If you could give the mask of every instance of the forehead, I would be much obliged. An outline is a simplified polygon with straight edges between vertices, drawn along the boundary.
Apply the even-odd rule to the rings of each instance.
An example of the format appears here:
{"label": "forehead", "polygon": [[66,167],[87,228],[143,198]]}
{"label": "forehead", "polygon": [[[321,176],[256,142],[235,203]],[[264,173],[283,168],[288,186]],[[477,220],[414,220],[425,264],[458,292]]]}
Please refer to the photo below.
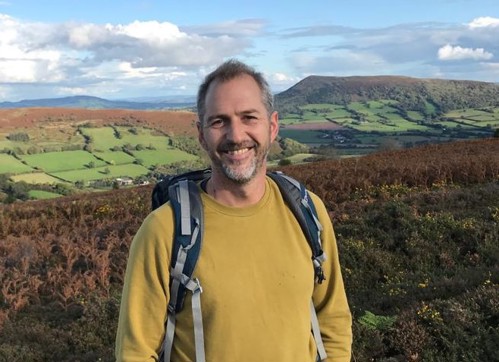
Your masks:
{"label": "forehead", "polygon": [[262,92],[257,82],[250,75],[241,75],[226,81],[215,80],[209,87],[206,96],[205,101],[207,113],[215,112],[227,108],[243,108],[247,107],[256,109],[265,108],[263,100]]}

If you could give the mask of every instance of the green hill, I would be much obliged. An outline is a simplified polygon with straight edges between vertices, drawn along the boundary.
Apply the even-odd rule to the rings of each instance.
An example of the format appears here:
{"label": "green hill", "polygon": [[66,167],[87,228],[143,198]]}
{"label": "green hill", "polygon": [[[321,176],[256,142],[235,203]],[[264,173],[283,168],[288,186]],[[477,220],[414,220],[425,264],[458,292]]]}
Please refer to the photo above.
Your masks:
{"label": "green hill", "polygon": [[424,79],[396,76],[359,76],[345,77],[309,76],[287,90],[276,95],[276,103],[278,110],[282,113],[295,113],[298,107],[308,104],[332,104],[345,105],[351,102],[361,102],[384,99],[397,101],[400,109],[407,111],[424,111],[428,110],[428,104],[433,105],[438,113],[444,113],[453,109],[468,108],[495,107],[499,105],[499,85],[494,83],[471,81]]}

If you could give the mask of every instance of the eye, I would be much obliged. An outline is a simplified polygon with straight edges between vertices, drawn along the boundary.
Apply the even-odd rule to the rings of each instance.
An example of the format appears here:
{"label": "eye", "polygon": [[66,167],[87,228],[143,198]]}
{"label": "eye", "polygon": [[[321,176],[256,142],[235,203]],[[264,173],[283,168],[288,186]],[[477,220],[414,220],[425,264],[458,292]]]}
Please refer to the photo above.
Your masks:
{"label": "eye", "polygon": [[219,128],[223,127],[224,124],[224,120],[221,118],[215,118],[211,120],[210,119],[209,124],[208,122],[209,127],[215,128]]}
{"label": "eye", "polygon": [[244,116],[244,120],[251,121],[256,120],[259,118],[254,115],[248,114]]}

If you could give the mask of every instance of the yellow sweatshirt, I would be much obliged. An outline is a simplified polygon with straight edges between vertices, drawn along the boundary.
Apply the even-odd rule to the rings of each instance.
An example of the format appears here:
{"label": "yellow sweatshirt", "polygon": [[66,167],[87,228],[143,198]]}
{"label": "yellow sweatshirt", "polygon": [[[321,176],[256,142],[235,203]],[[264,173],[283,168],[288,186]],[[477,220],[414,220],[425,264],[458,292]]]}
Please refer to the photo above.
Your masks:
{"label": "yellow sweatshirt", "polygon": [[[326,279],[322,284],[314,284],[314,273],[311,258],[311,250],[294,216],[285,204],[276,183],[267,178],[265,195],[257,204],[250,207],[236,208],[221,205],[201,190],[205,218],[203,242],[199,259],[193,276],[198,278],[203,289],[201,296],[206,357],[206,362],[315,362],[316,346],[311,332],[310,301],[313,297],[329,362],[350,361],[352,336],[351,317],[344,289],[333,228],[324,205],[316,195],[311,195],[323,226],[322,241],[327,258],[323,266]],[[146,218],[132,242],[125,278],[116,343],[116,359],[124,362],[156,360],[164,338],[166,314],[169,297],[169,268],[174,230],[172,208],[167,204],[153,212]],[[195,361],[194,337],[191,307],[191,293],[188,291],[183,310],[178,313],[172,355],[172,362]]]}

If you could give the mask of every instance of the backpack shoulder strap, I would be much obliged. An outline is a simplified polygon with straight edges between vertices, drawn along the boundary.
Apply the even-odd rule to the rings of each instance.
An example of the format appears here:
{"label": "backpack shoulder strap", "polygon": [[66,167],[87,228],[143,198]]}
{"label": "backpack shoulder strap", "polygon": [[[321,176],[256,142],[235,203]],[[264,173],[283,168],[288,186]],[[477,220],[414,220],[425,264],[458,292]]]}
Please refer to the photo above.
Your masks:
{"label": "backpack shoulder strap", "polygon": [[[197,184],[193,181],[189,180],[180,180],[169,187],[168,191],[171,205],[174,213],[174,239],[172,248],[171,273],[171,279],[170,284],[171,292],[169,309],[173,310],[177,312],[182,309],[183,302],[186,291],[184,281],[191,278],[200,253],[203,231],[203,211],[202,204]],[[178,282],[178,291],[176,286]]]}
{"label": "backpack shoulder strap", "polygon": [[325,278],[324,273],[322,268],[322,264],[326,257],[322,248],[320,236],[322,229],[322,225],[320,224],[315,206],[305,186],[295,179],[275,170],[274,172],[268,172],[267,175],[276,182],[286,203],[295,216],[311,248],[316,282],[320,284]]}
{"label": "backpack shoulder strap", "polygon": [[181,174],[172,176],[170,175],[166,176],[160,181],[156,184],[152,192],[152,210],[154,210],[170,200],[168,192],[169,187],[177,182],[181,180],[191,180],[197,182],[202,180],[208,178],[211,173],[211,169],[204,169],[200,170],[196,170]]}
{"label": "backpack shoulder strap", "polygon": [[198,279],[192,277],[200,253],[203,233],[203,207],[197,183],[192,179],[182,178],[173,182],[168,189],[168,195],[174,215],[174,235],[170,268],[170,297],[167,316],[165,337],[159,360],[170,361],[176,321],[176,315],[183,307],[185,296],[188,290],[192,292],[192,313],[193,317],[196,357],[196,361],[204,362],[205,358],[203,329],[200,296],[202,289]]}

